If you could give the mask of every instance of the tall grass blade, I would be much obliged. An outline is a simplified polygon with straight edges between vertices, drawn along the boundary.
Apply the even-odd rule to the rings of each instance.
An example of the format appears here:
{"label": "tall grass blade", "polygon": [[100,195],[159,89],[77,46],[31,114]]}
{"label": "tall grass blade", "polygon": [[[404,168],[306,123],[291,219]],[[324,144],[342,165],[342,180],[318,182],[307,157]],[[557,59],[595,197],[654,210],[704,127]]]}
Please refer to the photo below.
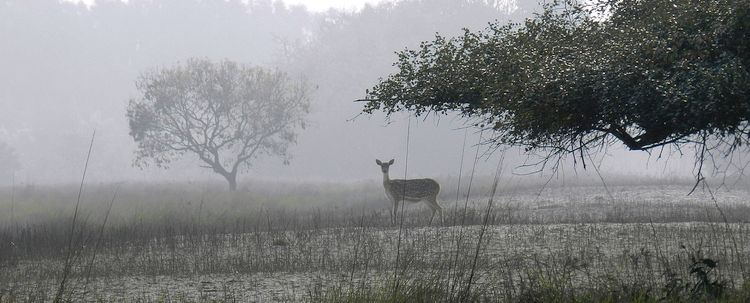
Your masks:
{"label": "tall grass blade", "polygon": [[75,232],[76,223],[79,212],[79,207],[88,166],[92,150],[96,132],[94,129],[91,139],[80,184],[77,198],[71,223],[67,246],[67,250],[62,275],[59,286],[54,299],[54,303],[61,302],[65,289],[67,280],[69,276],[72,264],[73,246],[73,240]]}

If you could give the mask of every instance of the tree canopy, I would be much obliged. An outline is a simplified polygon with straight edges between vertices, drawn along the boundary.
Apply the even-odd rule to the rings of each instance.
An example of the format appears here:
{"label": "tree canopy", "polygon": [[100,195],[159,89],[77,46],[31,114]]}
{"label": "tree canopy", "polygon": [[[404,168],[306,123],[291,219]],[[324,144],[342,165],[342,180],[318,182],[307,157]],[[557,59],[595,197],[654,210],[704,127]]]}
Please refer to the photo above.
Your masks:
{"label": "tree canopy", "polygon": [[205,59],[190,59],[184,64],[145,73],[138,78],[136,86],[143,96],[129,102],[127,113],[131,135],[138,145],[136,165],[154,164],[165,168],[173,159],[186,153],[195,155],[211,169],[226,179],[231,190],[236,189],[236,178],[239,171],[248,167],[253,159],[262,155],[282,156],[286,162],[288,145],[296,142],[297,130],[305,126],[304,119],[309,109],[308,90],[303,83],[291,79],[283,72],[238,64],[230,61],[213,62]]}
{"label": "tree canopy", "polygon": [[582,151],[594,147],[603,147],[618,141],[632,150],[648,150],[669,145],[680,147],[687,143],[716,143],[733,149],[747,143],[750,138],[750,36],[750,0],[614,0],[576,1],[568,0],[546,5],[544,11],[520,24],[492,24],[483,31],[466,31],[462,36],[451,38],[439,36],[415,49],[398,52],[397,72],[378,82],[368,93],[364,112],[382,110],[389,114],[407,109],[415,114],[458,112],[478,125],[496,131],[491,143],[524,147],[528,150],[549,150],[559,154]]}

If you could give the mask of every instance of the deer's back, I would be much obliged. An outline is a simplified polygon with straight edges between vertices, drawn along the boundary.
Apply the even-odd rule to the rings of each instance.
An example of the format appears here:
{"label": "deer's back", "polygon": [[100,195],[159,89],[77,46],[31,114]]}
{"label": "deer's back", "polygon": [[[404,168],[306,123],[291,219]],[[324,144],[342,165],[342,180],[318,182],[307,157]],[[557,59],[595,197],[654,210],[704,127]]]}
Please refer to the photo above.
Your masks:
{"label": "deer's back", "polygon": [[390,180],[390,189],[393,194],[398,196],[402,195],[406,197],[419,198],[431,196],[436,196],[440,190],[439,184],[433,179],[426,178],[424,179],[410,179],[406,180],[400,179]]}

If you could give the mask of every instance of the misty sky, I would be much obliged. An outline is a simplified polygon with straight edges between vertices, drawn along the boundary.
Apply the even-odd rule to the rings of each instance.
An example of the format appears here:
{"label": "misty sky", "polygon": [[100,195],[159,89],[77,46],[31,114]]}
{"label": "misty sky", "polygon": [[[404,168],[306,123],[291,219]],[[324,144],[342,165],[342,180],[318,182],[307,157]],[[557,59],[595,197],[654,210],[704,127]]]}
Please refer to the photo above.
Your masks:
{"label": "misty sky", "polygon": [[[98,182],[111,182],[123,180],[223,180],[210,170],[199,167],[195,156],[189,154],[166,170],[154,168],[139,169],[132,166],[136,146],[130,134],[125,111],[129,99],[139,97],[134,82],[140,73],[181,62],[192,57],[229,60],[285,70],[292,76],[306,78],[314,87],[308,127],[300,133],[298,143],[290,150],[292,157],[289,165],[274,157],[258,159],[238,180],[263,179],[351,181],[379,179],[380,175],[375,159],[397,159],[393,171],[403,176],[409,134],[408,176],[445,178],[457,176],[463,152],[465,164],[472,162],[479,133],[473,129],[466,130],[464,121],[453,116],[410,118],[405,114],[396,114],[387,122],[382,114],[359,115],[363,105],[352,101],[364,97],[366,90],[393,71],[396,51],[415,47],[439,33],[446,36],[459,35],[464,27],[477,30],[496,20],[503,22],[522,20],[538,7],[532,1],[492,0],[402,0],[392,4],[370,6],[355,12],[324,11],[326,7],[352,1],[304,1],[315,13],[265,0],[251,2],[215,0],[156,0],[104,1],[88,8],[56,0],[9,0],[0,2],[0,82],[0,141],[14,149],[21,167],[13,171],[18,184],[76,182],[80,177],[91,132],[98,131],[88,177]],[[598,155],[604,161],[601,170],[606,174],[689,175],[692,162],[671,157],[669,161],[657,160],[659,155],[625,151],[620,145]],[[479,161],[477,173],[487,175],[494,171],[499,154]],[[515,149],[506,156],[506,166],[519,167],[527,158]],[[0,174],[0,184],[9,184],[10,177]],[[465,133],[468,137],[465,151],[463,145]]]}
{"label": "misty sky", "polygon": [[[387,1],[393,2],[393,0],[285,0],[284,2],[290,5],[303,5],[309,10],[315,12],[323,12],[332,9],[337,9],[350,11],[351,10],[359,10],[366,4],[375,5]],[[66,1],[83,3],[89,6],[93,5],[97,0],[64,0]]]}

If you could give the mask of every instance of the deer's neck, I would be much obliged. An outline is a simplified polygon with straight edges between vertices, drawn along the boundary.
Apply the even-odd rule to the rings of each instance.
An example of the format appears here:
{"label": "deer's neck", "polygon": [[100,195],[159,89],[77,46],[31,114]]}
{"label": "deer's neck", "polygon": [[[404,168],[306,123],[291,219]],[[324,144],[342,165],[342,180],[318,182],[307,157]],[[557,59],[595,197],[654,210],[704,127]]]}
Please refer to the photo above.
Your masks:
{"label": "deer's neck", "polygon": [[390,185],[390,181],[388,172],[384,172],[383,175],[383,182],[384,186],[388,187]]}

